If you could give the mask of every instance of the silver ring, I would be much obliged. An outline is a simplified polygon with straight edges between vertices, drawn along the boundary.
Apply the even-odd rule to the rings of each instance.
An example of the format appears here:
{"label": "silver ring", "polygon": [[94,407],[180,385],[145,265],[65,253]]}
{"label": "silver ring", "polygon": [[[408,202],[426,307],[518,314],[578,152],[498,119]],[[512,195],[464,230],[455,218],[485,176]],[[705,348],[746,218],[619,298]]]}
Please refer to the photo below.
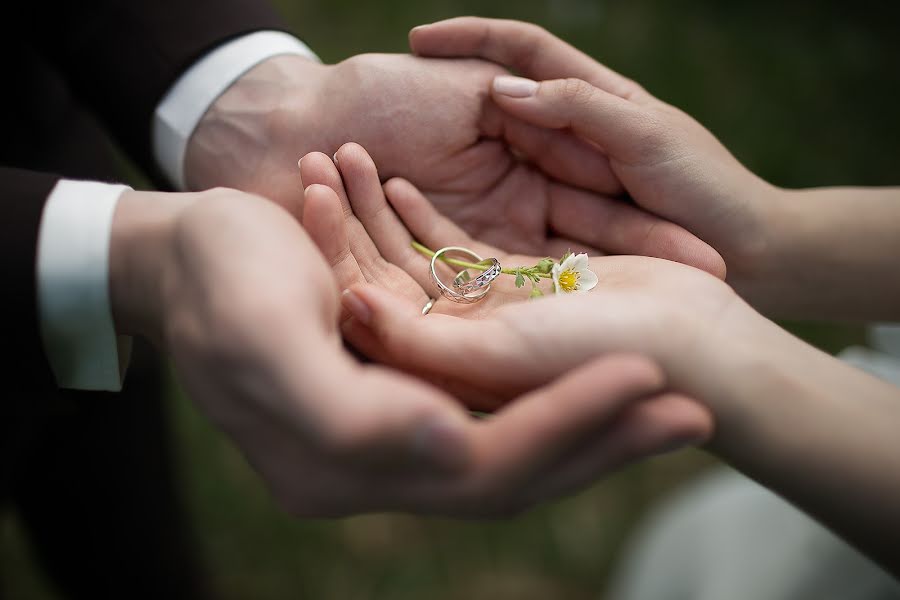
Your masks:
{"label": "silver ring", "polygon": [[421,314],[423,315],[427,315],[432,309],[436,301],[436,299],[434,298],[430,298],[426,304],[422,307]]}
{"label": "silver ring", "polygon": [[[432,256],[429,274],[443,296],[455,302],[462,303],[475,303],[482,299],[488,292],[490,288],[490,282],[500,274],[500,263],[495,259],[486,260],[467,248],[453,246],[449,246],[440,249]],[[442,255],[449,252],[456,252],[472,258],[471,262],[482,263],[489,267],[480,275],[472,279],[466,268],[461,271],[454,277],[454,288],[447,286],[437,274],[436,264]]]}
{"label": "silver ring", "polygon": [[454,279],[453,286],[457,291],[464,294],[474,292],[483,287],[487,286],[501,274],[501,266],[499,262],[496,258],[489,258],[479,262],[478,265],[491,265],[473,279],[472,278],[468,269],[461,270]]}

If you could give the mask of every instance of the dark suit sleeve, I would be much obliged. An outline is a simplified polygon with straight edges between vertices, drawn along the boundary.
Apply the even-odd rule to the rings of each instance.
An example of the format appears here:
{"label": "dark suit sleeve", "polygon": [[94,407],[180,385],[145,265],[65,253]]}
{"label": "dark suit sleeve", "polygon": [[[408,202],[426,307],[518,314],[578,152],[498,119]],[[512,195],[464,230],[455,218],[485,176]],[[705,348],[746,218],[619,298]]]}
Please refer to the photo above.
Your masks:
{"label": "dark suit sleeve", "polygon": [[0,256],[2,256],[4,281],[3,292],[0,296],[0,319],[4,324],[4,345],[8,350],[3,369],[9,369],[5,381],[38,380],[53,381],[53,376],[43,350],[40,334],[37,307],[36,258],[38,235],[43,207],[59,176],[16,169],[0,167],[0,188],[3,192],[0,207]]}
{"label": "dark suit sleeve", "polygon": [[265,0],[86,0],[75,2],[51,2],[56,12],[52,18],[34,21],[50,28],[33,39],[48,59],[60,69],[79,100],[98,116],[129,155],[148,173],[157,174],[150,144],[153,112],[167,90],[188,67],[205,53],[232,38],[258,30],[286,30],[286,24]]}

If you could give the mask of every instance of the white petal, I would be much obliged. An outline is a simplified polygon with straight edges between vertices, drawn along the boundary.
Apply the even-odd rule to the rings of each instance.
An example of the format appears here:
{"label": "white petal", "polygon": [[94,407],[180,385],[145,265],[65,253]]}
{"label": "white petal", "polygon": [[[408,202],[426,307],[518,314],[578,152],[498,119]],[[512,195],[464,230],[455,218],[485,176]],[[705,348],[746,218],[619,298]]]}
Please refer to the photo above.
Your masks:
{"label": "white petal", "polygon": [[[576,255],[571,255],[565,259],[562,263],[558,263],[559,268],[561,272],[568,270],[576,270],[572,268]],[[556,266],[554,264],[554,269]]]}
{"label": "white petal", "polygon": [[562,271],[560,264],[553,264],[551,271],[552,279],[554,286],[554,292],[557,294],[562,293],[559,282],[559,277]]}
{"label": "white petal", "polygon": [[578,283],[578,291],[588,291],[594,288],[599,282],[598,276],[592,271],[587,268],[581,271]]}
{"label": "white petal", "polygon": [[584,253],[579,253],[581,254],[574,255],[571,260],[571,264],[569,268],[576,271],[582,271],[588,268],[589,264],[588,255]]}

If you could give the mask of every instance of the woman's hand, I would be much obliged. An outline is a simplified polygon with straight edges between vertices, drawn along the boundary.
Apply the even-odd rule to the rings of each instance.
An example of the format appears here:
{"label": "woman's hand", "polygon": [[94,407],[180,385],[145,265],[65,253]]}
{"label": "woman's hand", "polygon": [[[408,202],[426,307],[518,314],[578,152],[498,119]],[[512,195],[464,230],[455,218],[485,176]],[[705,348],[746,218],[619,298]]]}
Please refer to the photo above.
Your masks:
{"label": "woman's hand", "polygon": [[[565,162],[548,160],[544,146],[518,144],[518,150],[552,176],[569,183],[591,187],[588,171],[611,172],[636,205],[678,224],[713,246],[725,258],[730,282],[739,285],[758,271],[771,229],[770,214],[780,192],[742,166],[710,132],[684,112],[653,97],[637,83],[615,73],[536,25],[511,21],[464,17],[415,28],[410,35],[411,49],[419,55],[441,57],[480,57],[500,64],[536,81],[499,75],[493,82],[491,97],[507,119],[569,135],[593,150],[581,154],[567,153]],[[605,233],[586,213],[557,223],[557,229],[564,235],[590,243]],[[599,148],[606,160],[601,162],[592,154]]]}
{"label": "woman's hand", "polygon": [[[481,320],[492,316],[499,307],[529,298],[530,286],[515,288],[515,277],[500,275],[491,285],[491,291],[483,300],[471,305],[458,304],[441,296],[430,277],[430,259],[414,249],[411,244],[414,239],[435,250],[450,245],[467,247],[484,257],[496,257],[504,267],[533,266],[543,257],[507,254],[494,247],[478,242],[436,211],[427,199],[407,181],[395,178],[382,187],[373,161],[362,147],[356,144],[346,144],[334,155],[340,172],[331,158],[319,153],[309,154],[300,161],[302,183],[306,187],[302,223],[331,263],[341,287],[348,288],[356,284],[370,282],[399,295],[420,313],[431,297],[436,299],[431,314]],[[534,385],[533,381],[520,380],[515,382],[496,377],[484,379],[480,385],[431,370],[412,370],[416,373],[439,379],[444,388],[463,394],[469,405],[478,408],[492,408]],[[347,313],[343,320],[343,334],[354,347],[373,359],[390,364],[399,364],[384,345]],[[591,265],[603,277],[611,276],[605,272],[629,258],[591,258]],[[361,308],[354,295],[345,294],[344,306]],[[553,294],[553,286],[548,279],[542,283],[544,293]],[[686,272],[703,274],[698,270],[685,266]],[[658,263],[638,260],[644,266]]]}

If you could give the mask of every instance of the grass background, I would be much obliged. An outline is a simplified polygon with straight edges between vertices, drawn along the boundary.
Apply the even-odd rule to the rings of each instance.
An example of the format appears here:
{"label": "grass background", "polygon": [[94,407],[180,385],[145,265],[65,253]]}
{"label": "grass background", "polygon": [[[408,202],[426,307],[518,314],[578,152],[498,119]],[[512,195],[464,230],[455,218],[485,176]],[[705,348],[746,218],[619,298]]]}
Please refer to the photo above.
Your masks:
{"label": "grass background", "polygon": [[[536,21],[706,123],[743,162],[775,184],[795,187],[840,184],[879,185],[898,184],[900,127],[900,37],[896,33],[900,3],[795,2],[702,0],[686,4],[657,0],[433,1],[277,0],[297,32],[329,63],[360,52],[405,52],[406,32],[414,25],[465,13]],[[173,383],[170,401],[178,435],[179,465],[197,536],[215,583],[226,598],[448,599],[578,599],[599,597],[626,535],[646,510],[667,491],[716,461],[698,452],[685,452],[629,468],[575,497],[544,506],[507,522],[469,523],[394,515],[373,515],[337,521],[293,521],[279,512],[235,449],[196,413]],[[0,560],[4,565],[5,590],[11,598],[54,598],[32,563],[15,521],[8,517],[0,523]],[[831,352],[863,338],[859,326],[791,323],[796,332]]]}

